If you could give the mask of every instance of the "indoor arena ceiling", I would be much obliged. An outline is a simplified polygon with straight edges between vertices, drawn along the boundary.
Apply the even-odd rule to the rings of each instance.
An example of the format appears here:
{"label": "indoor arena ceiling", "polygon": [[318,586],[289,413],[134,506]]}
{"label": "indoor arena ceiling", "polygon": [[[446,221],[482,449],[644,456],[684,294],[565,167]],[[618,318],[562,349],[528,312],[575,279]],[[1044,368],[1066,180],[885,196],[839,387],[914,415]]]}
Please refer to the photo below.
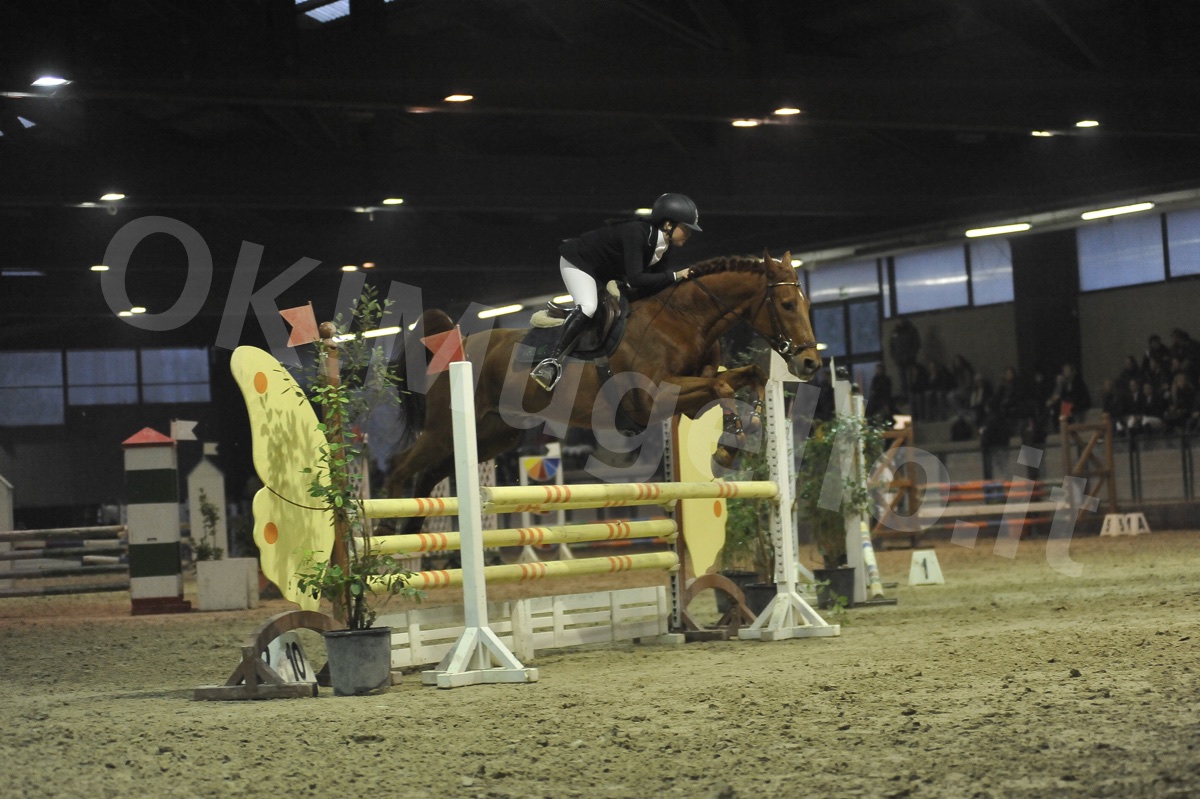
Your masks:
{"label": "indoor arena ceiling", "polygon": [[[691,260],[718,254],[821,249],[847,242],[941,235],[948,230],[1062,208],[1200,188],[1200,5],[1190,0],[670,0],[352,0],[348,3],[281,0],[78,0],[71,2],[0,0],[0,301],[6,346],[29,346],[61,335],[77,346],[120,339],[89,266],[99,262],[115,231],[133,219],[150,215],[176,218],[200,232],[215,262],[214,298],[179,338],[210,339],[244,241],[263,245],[259,285],[304,257],[320,260],[327,283],[343,264],[375,263],[381,276],[423,288],[426,305],[496,304],[557,289],[555,241],[650,203],[661,191],[683,191],[697,199],[705,232],[684,253]],[[180,296],[183,250],[152,238],[138,250],[127,280],[132,301],[156,311]],[[312,282],[285,293],[280,304],[326,290]],[[73,81],[59,88],[30,86],[47,73]],[[121,192],[123,201],[99,202],[105,192]]]}

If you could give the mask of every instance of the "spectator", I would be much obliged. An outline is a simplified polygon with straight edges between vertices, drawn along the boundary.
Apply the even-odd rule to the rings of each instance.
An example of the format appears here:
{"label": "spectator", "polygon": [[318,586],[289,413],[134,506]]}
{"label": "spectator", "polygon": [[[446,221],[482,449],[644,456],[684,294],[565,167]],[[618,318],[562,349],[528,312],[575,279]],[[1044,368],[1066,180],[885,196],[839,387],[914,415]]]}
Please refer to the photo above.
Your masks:
{"label": "spectator", "polygon": [[1160,430],[1164,427],[1163,416],[1167,407],[1166,402],[1152,383],[1143,381],[1140,391],[1135,399],[1132,409],[1132,414],[1128,417],[1126,425],[1130,433],[1152,432]]}
{"label": "spectator", "polygon": [[1027,412],[1028,399],[1026,390],[1017,376],[1016,370],[1012,367],[1007,367],[1004,371],[1000,382],[993,393],[987,408],[980,432],[983,446],[1003,446],[1007,444],[1017,425]]}
{"label": "spectator", "polygon": [[909,319],[900,319],[893,329],[889,337],[889,342],[891,354],[898,367],[901,384],[901,393],[905,399],[911,401],[914,391],[909,383],[910,374],[909,367],[915,365],[921,344],[921,340],[919,332]]}
{"label": "spectator", "polygon": [[1170,356],[1170,351],[1162,342],[1159,334],[1151,334],[1148,339],[1148,343],[1141,363],[1143,375],[1148,370],[1149,364],[1152,359],[1157,360],[1161,363]]}
{"label": "spectator", "polygon": [[1138,388],[1139,383],[1135,378],[1122,383],[1112,379],[1106,379],[1103,385],[1102,402],[1101,406],[1102,412],[1108,416],[1117,432],[1124,432],[1126,428],[1126,419],[1131,414],[1134,395]]}
{"label": "spectator", "polygon": [[1140,383],[1142,376],[1141,369],[1135,356],[1131,355],[1127,355],[1125,359],[1123,368],[1115,380],[1115,385],[1123,390],[1128,385],[1130,380],[1136,380]]}
{"label": "spectator", "polygon": [[1171,340],[1170,349],[1171,355],[1178,360],[1189,373],[1189,379],[1195,379],[1193,372],[1196,366],[1197,358],[1200,353],[1200,344],[1193,340],[1187,332],[1179,328],[1174,328],[1170,335]]}
{"label": "spectator", "polygon": [[1168,404],[1163,416],[1163,420],[1167,430],[1185,431],[1196,409],[1197,392],[1186,373],[1181,371],[1175,374],[1172,384]]}
{"label": "spectator", "polygon": [[993,393],[991,383],[981,374],[976,373],[973,377],[972,387],[968,400],[968,406],[970,417],[975,425],[979,426],[983,424]]}
{"label": "spectator", "polygon": [[927,364],[927,380],[924,405],[924,413],[927,419],[933,421],[943,421],[947,416],[955,386],[953,375],[938,361],[930,360]]}
{"label": "spectator", "polygon": [[866,401],[865,413],[868,418],[881,420],[890,423],[895,412],[892,381],[886,370],[885,365],[881,362],[876,365],[875,372],[870,384]]}
{"label": "spectator", "polygon": [[927,416],[924,403],[925,394],[928,388],[929,378],[927,370],[920,363],[914,362],[905,367],[903,382],[907,386],[911,412],[915,420],[926,420]]}
{"label": "spectator", "polygon": [[1046,409],[1051,390],[1045,379],[1042,371],[1037,370],[1033,374],[1028,386],[1026,412],[1021,434],[1023,444],[1037,446],[1045,443],[1047,431],[1047,416]]}
{"label": "spectator", "polygon": [[960,354],[956,354],[952,359],[950,368],[954,383],[952,406],[954,412],[959,413],[969,406],[969,397],[972,390],[975,372],[971,364]]}
{"label": "spectator", "polygon": [[1091,406],[1090,394],[1083,379],[1078,374],[1072,364],[1066,363],[1056,379],[1055,390],[1045,404],[1050,411],[1051,420],[1066,419],[1070,421],[1082,420]]}

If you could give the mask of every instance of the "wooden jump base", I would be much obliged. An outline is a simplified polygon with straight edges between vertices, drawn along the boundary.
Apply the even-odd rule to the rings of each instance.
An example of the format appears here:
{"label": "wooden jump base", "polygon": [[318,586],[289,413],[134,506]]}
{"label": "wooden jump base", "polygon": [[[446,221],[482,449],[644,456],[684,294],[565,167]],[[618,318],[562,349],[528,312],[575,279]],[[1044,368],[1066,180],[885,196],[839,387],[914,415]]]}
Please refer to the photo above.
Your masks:
{"label": "wooden jump base", "polygon": [[113,540],[113,544],[56,547],[44,546],[38,549],[14,549],[0,553],[0,562],[69,558],[79,558],[82,562],[76,566],[61,565],[32,569],[11,569],[0,571],[0,582],[87,577],[110,574],[124,574],[127,579],[100,583],[76,583],[46,586],[0,587],[0,598],[61,595],[126,591],[130,588],[128,564],[87,562],[95,556],[117,556],[128,553],[128,545],[119,541],[121,536],[127,535],[127,528],[121,524],[106,526],[54,528],[0,532],[0,543],[17,544],[27,542]]}

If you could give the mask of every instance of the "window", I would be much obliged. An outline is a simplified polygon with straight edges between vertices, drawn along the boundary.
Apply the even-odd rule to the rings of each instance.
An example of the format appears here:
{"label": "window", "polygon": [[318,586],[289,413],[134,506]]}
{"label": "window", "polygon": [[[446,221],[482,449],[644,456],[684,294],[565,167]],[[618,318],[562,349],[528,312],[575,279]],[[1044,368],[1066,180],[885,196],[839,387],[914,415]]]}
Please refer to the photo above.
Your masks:
{"label": "window", "polygon": [[824,344],[826,348],[822,353],[823,357],[842,357],[848,353],[845,326],[845,308],[840,304],[821,307],[812,307],[811,312],[813,330],[818,342]]}
{"label": "window", "polygon": [[1159,281],[1165,280],[1165,266],[1160,215],[1144,215],[1081,226],[1076,229],[1080,290],[1087,291]]}
{"label": "window", "polygon": [[0,426],[60,425],[64,423],[63,373],[62,355],[60,351],[0,352]]}
{"label": "window", "polygon": [[852,262],[823,266],[809,274],[809,299],[814,304],[868,296],[877,296],[880,292],[877,265],[875,260]]}
{"label": "window", "polygon": [[1007,239],[1000,238],[970,242],[969,247],[972,295],[973,304],[979,306],[1013,301],[1012,263],[1011,248]]}
{"label": "window", "polygon": [[136,350],[81,350],[67,352],[67,400],[70,405],[133,404],[138,403],[138,388]]}
{"label": "window", "polygon": [[1200,274],[1200,208],[1166,214],[1167,237],[1170,271],[1172,276]]}
{"label": "window", "polygon": [[145,403],[208,402],[210,398],[209,367],[207,350],[201,349],[148,349],[141,351],[142,365],[142,396]]}
{"label": "window", "polygon": [[955,246],[896,256],[894,260],[895,288],[897,313],[904,314],[967,305],[968,301],[965,250],[960,244]]}

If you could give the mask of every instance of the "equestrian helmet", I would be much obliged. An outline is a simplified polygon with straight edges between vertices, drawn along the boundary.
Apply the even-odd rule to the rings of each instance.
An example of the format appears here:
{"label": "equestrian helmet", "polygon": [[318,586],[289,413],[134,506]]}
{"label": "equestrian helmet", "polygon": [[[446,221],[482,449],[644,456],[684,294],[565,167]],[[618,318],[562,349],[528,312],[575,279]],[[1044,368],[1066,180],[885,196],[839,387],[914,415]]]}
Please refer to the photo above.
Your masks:
{"label": "equestrian helmet", "polygon": [[661,226],[664,221],[671,221],[695,231],[701,231],[698,221],[698,210],[696,204],[684,194],[667,193],[660,196],[654,203],[651,213],[651,222],[656,228]]}

